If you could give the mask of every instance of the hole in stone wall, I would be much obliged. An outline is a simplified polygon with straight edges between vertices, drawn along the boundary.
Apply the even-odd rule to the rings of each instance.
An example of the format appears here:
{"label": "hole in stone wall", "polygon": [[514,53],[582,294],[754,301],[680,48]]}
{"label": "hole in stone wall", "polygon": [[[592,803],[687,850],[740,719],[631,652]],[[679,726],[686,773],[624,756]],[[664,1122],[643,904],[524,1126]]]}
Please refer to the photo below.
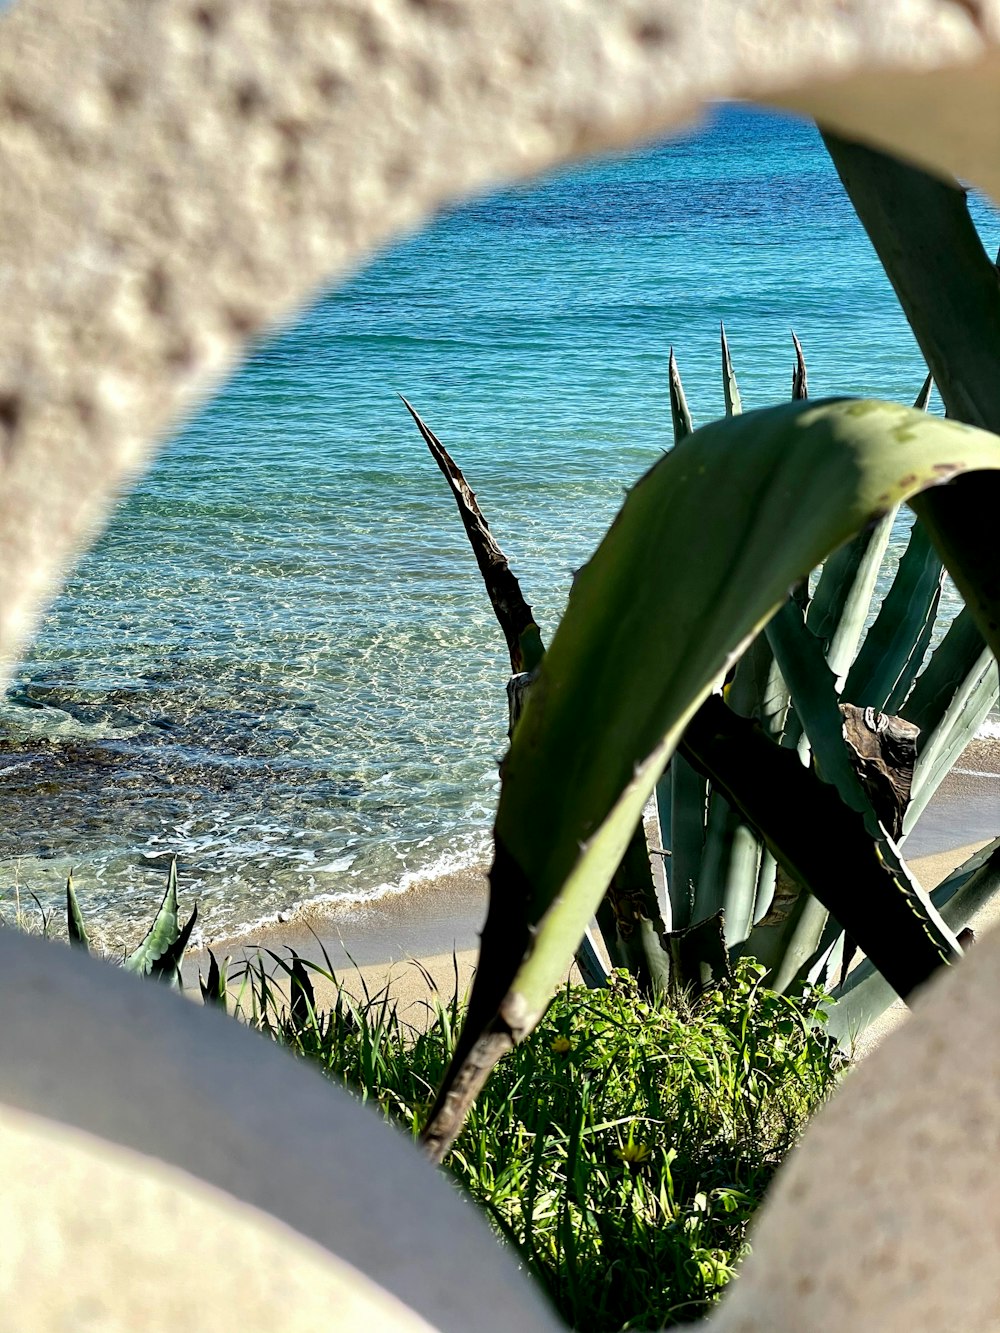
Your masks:
{"label": "hole in stone wall", "polygon": [[[19,882],[56,906],[71,864],[85,911],[133,936],[171,851],[181,853],[182,892],[200,901],[209,936],[325,895],[372,894],[485,857],[505,727],[504,650],[447,490],[395,394],[406,394],[462,465],[550,640],[571,579],[615,513],[623,490],[659,457],[670,436],[665,357],[673,342],[697,423],[722,412],[717,321],[725,319],[746,408],[787,397],[791,324],[803,339],[814,393],[858,392],[911,399],[922,377],[918,353],[810,126],[728,105],[701,130],[624,157],[590,164],[448,210],[255,350],[239,373],[162,454],[69,582],[1,712],[5,802],[0,828],[0,886]],[[168,274],[151,267],[144,297],[154,314],[171,303]],[[255,312],[235,303],[220,314],[236,328],[249,329]],[[21,403],[8,394],[0,425],[15,430]]]}

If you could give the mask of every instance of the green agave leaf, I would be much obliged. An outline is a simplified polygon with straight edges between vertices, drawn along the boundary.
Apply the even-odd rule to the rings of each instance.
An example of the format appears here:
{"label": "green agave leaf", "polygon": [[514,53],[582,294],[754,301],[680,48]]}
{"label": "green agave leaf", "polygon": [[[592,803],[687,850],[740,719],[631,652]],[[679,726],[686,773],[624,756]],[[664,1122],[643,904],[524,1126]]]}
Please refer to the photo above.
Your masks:
{"label": "green agave leaf", "polygon": [[179,932],[177,937],[161,955],[151,961],[148,971],[151,977],[156,977],[179,989],[183,987],[181,971],[183,957],[198,917],[198,909],[196,904],[191,915]]}
{"label": "green agave leaf", "polygon": [[[846,805],[835,788],[801,765],[793,751],[771,744],[753,723],[738,717],[715,697],[708,699],[689,724],[683,739],[684,750],[767,840],[769,847],[792,878],[812,892],[850,935],[865,943],[866,951],[899,994],[905,995],[926,979],[937,965],[961,954],[956,941],[918,887],[891,856],[891,846],[886,839],[874,840],[862,814]],[[819,933],[798,961],[805,962],[819,944]],[[820,933],[826,924],[816,913],[815,923]],[[816,828],[823,828],[823,840],[816,839]]]}
{"label": "green agave leaf", "polygon": [[823,567],[807,612],[807,625],[823,644],[826,659],[836,679],[837,693],[841,691],[850,668],[855,659],[870,609],[872,598],[898,510],[894,506],[884,517],[833,554]]}
{"label": "green agave leaf", "polygon": [[851,809],[862,814],[870,837],[879,838],[881,831],[859,780],[843,737],[843,719],[834,685],[834,677],[824,657],[821,644],[805,624],[797,607],[790,601],[786,601],[767,626],[766,633],[777,663],[790,689],[794,706],[805,730],[822,777],[834,786],[842,801]]}
{"label": "green agave leaf", "polygon": [[705,842],[708,793],[705,778],[693,769],[682,756],[677,755],[671,760],[669,772],[671,787],[670,859],[666,869],[673,930],[685,930],[693,924],[697,886],[699,881]]}
{"label": "green agave leaf", "polygon": [[694,920],[701,921],[721,911],[724,915],[724,931],[727,945],[732,945],[746,938],[752,924],[762,846],[760,840],[719,793],[713,792],[710,799],[705,845],[695,903]]}
{"label": "green agave leaf", "polygon": [[72,873],[67,876],[66,888],[68,937],[70,944],[89,953],[89,940],[83,918],[75,892]]}
{"label": "green agave leaf", "polygon": [[[513,674],[531,673],[544,656],[544,646],[531,609],[505,555],[491,533],[489,525],[461,468],[406,399],[400,396],[451,489],[499,625],[505,635]],[[609,911],[598,913],[598,922],[614,964],[631,968],[649,994],[658,987],[656,979],[669,973],[669,958],[657,942],[663,930],[643,832],[640,822],[609,890]],[[604,975],[598,956],[585,953],[578,959],[585,976]]]}
{"label": "green agave leaf", "polygon": [[798,403],[715,422],[660,460],[632,491],[594,557],[577,575],[561,625],[541,666],[507,757],[497,817],[490,903],[467,1021],[424,1137],[433,1156],[446,1151],[473,1097],[502,1051],[531,1031],[558,985],[639,821],[645,802],[697,707],[787,596],[787,589],[857,531],[920,490],[968,470],[1000,467],[1000,443],[992,436],[885,403],[836,401],[812,405]]}
{"label": "green agave leaf", "polygon": [[741,398],[730,355],[724,324],[720,322],[723,388],[725,405],[725,412],[727,416],[737,415],[742,412]]}
{"label": "green agave leaf", "polygon": [[894,715],[902,705],[922,665],[934,628],[943,580],[942,564],[926,530],[915,522],[893,581],[847,677],[843,692],[844,699],[860,707],[872,707]]}
{"label": "green agave leaf", "polygon": [[[624,966],[636,977],[643,992],[648,995],[666,993],[671,984],[670,961],[665,931],[652,872],[644,828],[640,821],[612,878],[603,902],[607,910],[597,914],[602,935],[616,966]],[[592,968],[592,960],[586,959],[587,968]]]}
{"label": "green agave leaf", "polygon": [[693,432],[693,426],[676,361],[674,351],[671,346],[669,355],[668,372],[670,403],[675,447]]}
{"label": "green agave leaf", "polygon": [[[965,191],[957,184],[824,132],[824,140],[851,201],[887,273],[941,395],[948,416],[1000,434],[1000,290],[996,266],[985,251],[968,211]],[[1000,477],[992,474],[972,479],[957,477],[954,485],[915,499],[912,507],[930,533],[938,551],[995,655],[1000,647],[1000,627],[995,584],[996,557],[995,516],[1000,508]]]}
{"label": "green agave leaf", "polygon": [[982,648],[965,678],[947,699],[947,706],[937,726],[932,730],[921,734],[918,744],[918,754],[911,784],[911,797],[903,822],[903,837],[912,830],[930,799],[1000,697],[996,660],[989,649]]}
{"label": "green agave leaf", "polygon": [[590,989],[597,989],[607,985],[609,976],[608,971],[598,951],[594,941],[592,932],[588,927],[576,955],[577,964],[584,982]]}
{"label": "green agave leaf", "polygon": [[126,970],[147,976],[152,970],[153,965],[175,945],[181,934],[178,919],[177,886],[177,858],[173,858],[169,867],[167,888],[159,909],[146,936],[134,952],[124,960],[123,966]]}
{"label": "green agave leaf", "polygon": [[[931,901],[951,930],[957,933],[968,925],[974,913],[989,903],[1000,890],[1000,837],[977,852],[945,879],[930,895]],[[870,960],[866,959],[852,972],[843,985],[834,990],[835,1003],[827,1009],[828,1020],[824,1028],[848,1053],[856,1036],[889,1008],[898,997]]]}
{"label": "green agave leaf", "polygon": [[747,938],[734,952],[735,957],[752,957],[767,969],[767,987],[780,993],[786,993],[819,949],[829,918],[829,911],[816,896],[784,872],[778,875],[778,887],[768,912],[754,927]]}

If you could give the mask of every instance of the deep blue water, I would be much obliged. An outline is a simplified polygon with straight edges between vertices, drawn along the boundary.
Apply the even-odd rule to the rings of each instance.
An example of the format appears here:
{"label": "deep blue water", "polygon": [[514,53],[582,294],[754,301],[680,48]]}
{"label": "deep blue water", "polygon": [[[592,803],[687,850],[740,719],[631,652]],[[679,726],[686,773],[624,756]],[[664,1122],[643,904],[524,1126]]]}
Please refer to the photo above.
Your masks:
{"label": "deep blue water", "polygon": [[[71,864],[87,910],[117,924],[142,917],[159,890],[165,856],[178,851],[184,883],[200,899],[209,936],[323,895],[367,895],[485,854],[505,733],[505,652],[447,490],[395,394],[406,393],[461,463],[550,636],[571,578],[612,519],[623,491],[670,443],[666,356],[673,343],[696,422],[722,413],[717,326],[725,319],[746,408],[788,397],[794,327],[806,348],[812,396],[846,392],[912,401],[924,376],[920,354],[812,126],[728,105],[698,133],[466,204],[388,252],[253,355],[216,399],[174,439],[79,569],[49,616],[0,719],[7,737],[0,763],[9,804],[0,845],[0,890],[19,884],[53,900]],[[988,247],[1000,230],[977,204]]]}

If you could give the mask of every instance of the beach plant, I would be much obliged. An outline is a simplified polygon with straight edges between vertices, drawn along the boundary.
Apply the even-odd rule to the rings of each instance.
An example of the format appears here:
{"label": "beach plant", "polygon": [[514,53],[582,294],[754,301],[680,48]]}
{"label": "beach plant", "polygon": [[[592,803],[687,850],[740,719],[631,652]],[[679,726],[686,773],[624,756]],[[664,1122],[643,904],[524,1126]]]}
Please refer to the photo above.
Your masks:
{"label": "beach plant", "polygon": [[[748,1226],[779,1164],[811,1114],[835,1086],[839,1064],[832,1046],[814,1026],[807,1005],[764,989],[761,968],[743,959],[728,982],[679,1007],[663,997],[645,998],[630,973],[614,972],[603,989],[563,986],[539,1027],[501,1068],[473,1109],[447,1167],[546,1291],[568,1326],[592,1333],[683,1324],[711,1307],[732,1277],[747,1249]],[[386,989],[353,998],[341,989],[329,1010],[317,1010],[311,986],[309,1003],[296,1003],[264,973],[251,969],[251,1023],[356,1091],[359,1097],[415,1138],[452,1055],[465,1014],[454,993],[446,1000],[429,984],[427,1001],[403,1012]],[[332,969],[301,960],[279,959],[287,982],[295,965],[334,984]]]}
{"label": "beach plant", "polygon": [[[835,1009],[834,1031],[849,1039],[893,1001],[894,993],[870,967],[843,988],[855,947],[826,906],[847,864],[876,882],[883,874],[872,853],[885,833],[898,851],[923,809],[998,697],[997,668],[968,612],[963,610],[927,660],[943,584],[943,566],[920,523],[915,523],[884,598],[875,594],[898,510],[894,508],[826,561],[810,585],[804,581],[728,672],[721,694],[729,710],[756,725],[745,733],[745,746],[764,781],[755,783],[729,744],[712,736],[711,719],[735,726],[716,699],[707,704],[655,788],[658,823],[651,855],[665,857],[665,898],[659,903],[641,824],[596,913],[611,963],[632,970],[647,990],[681,990],[711,984],[739,957],[752,957],[766,965],[769,986],[783,993],[820,981],[846,1000]],[[502,567],[505,595],[491,597],[502,625],[520,591],[461,471],[412,407],[407,405],[439,466],[451,482],[474,550],[489,541],[489,559],[477,554],[487,587]],[[792,823],[778,812],[797,810],[806,776],[766,744],[768,739],[808,760],[814,734],[817,764],[832,786],[814,788],[813,822]],[[667,371],[676,449],[694,430],[673,348]],[[958,930],[970,912],[965,866],[938,891],[937,903]],[[722,382],[728,416],[741,412],[741,399],[724,327],[721,332]],[[807,398],[807,371],[801,344],[794,334],[793,400]],[[975,881],[977,903],[1000,887],[996,866],[990,862]],[[838,837],[839,857],[828,857],[814,831],[818,816]],[[586,940],[578,956],[584,975],[599,984],[600,964]],[[869,826],[841,816],[840,801],[867,814]],[[782,840],[786,864],[779,864],[761,829]],[[926,411],[932,386],[928,375],[913,406]],[[741,810],[733,788],[751,803],[755,820]],[[517,624],[530,620],[530,610],[521,597]],[[709,758],[716,778],[705,775]],[[858,806],[859,781],[866,801]]]}
{"label": "beach plant", "polygon": [[[812,892],[902,998],[962,951],[953,932],[914,881],[877,816],[847,753],[832,679],[805,704],[795,703],[812,750],[811,766],[764,735],[752,718],[741,717],[716,692],[741,655],[774,616],[797,602],[788,593],[834,552],[910,498],[963,475],[1000,469],[1000,446],[992,435],[911,409],[871,401],[835,400],[814,404],[806,401],[727,418],[688,436],[634,486],[597,552],[576,577],[562,622],[535,675],[505,759],[496,823],[490,902],[468,1018],[424,1135],[431,1156],[443,1155],[494,1063],[536,1025],[602,899],[667,763],[684,738],[685,757],[723,790],[736,811],[760,831],[778,862],[799,881],[853,844],[859,857],[845,857],[841,874],[816,874]],[[963,549],[960,524],[928,526],[993,652],[1000,646],[1000,591],[987,558],[975,565],[977,535]],[[796,802],[768,799],[779,777],[795,783]]]}
{"label": "beach plant", "polygon": [[[176,858],[171,858],[164,896],[148,930],[139,945],[122,959],[121,965],[126,971],[153,977],[177,988],[182,989],[181,969],[184,955],[198,917],[198,909],[196,904],[189,918],[182,925],[179,913]],[[91,949],[90,941],[75,889],[72,872],[66,882],[67,933],[70,945],[88,953]],[[212,963],[218,974],[218,967],[213,956]],[[225,986],[224,977],[221,984],[224,998]],[[219,981],[216,976],[215,985],[218,992]],[[202,985],[203,997],[206,987]]]}

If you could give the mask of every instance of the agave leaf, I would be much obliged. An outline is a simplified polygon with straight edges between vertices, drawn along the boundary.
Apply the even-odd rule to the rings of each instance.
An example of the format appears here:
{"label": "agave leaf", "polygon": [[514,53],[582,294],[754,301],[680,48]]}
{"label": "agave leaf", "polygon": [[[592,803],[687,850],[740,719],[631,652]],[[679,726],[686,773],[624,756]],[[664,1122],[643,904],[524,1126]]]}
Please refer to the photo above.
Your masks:
{"label": "agave leaf", "polygon": [[198,917],[198,908],[196,904],[191,915],[174,940],[161,955],[151,961],[148,971],[151,977],[156,977],[179,989],[183,986],[181,968],[183,957]]}
{"label": "agave leaf", "polygon": [[741,399],[731,360],[724,324],[720,322],[723,388],[725,404],[725,412],[728,417],[742,412]]}
{"label": "agave leaf", "polygon": [[135,951],[124,960],[123,966],[126,970],[147,976],[151,972],[155,962],[166,954],[177,941],[181,933],[178,920],[177,885],[177,863],[174,857],[170,863],[166,893],[147,934]]}
{"label": "agave leaf", "polygon": [[[958,184],[825,132],[823,138],[853,205],[889,277],[939,391],[949,417],[1000,433],[1000,290],[996,267],[983,247],[968,210],[965,192]],[[972,480],[958,476],[952,484],[917,498],[913,504],[986,639],[996,652],[1000,622],[993,606],[996,562],[995,517],[1000,508],[1000,477],[992,474]]]}
{"label": "agave leaf", "polygon": [[476,498],[463,473],[444,447],[407,400],[401,396],[402,402],[412,417],[451,490],[498,621],[506,639],[513,673],[531,672],[542,658],[543,648],[540,632],[506,556],[493,536]]}
{"label": "agave leaf", "polygon": [[593,936],[592,930],[588,927],[576,955],[577,964],[584,982],[590,989],[597,989],[607,985],[609,973],[597,949]]}
{"label": "agave leaf", "polygon": [[671,346],[669,355],[668,372],[670,403],[675,447],[693,431],[692,420],[684,392],[673,348]]}
{"label": "agave leaf", "polygon": [[723,911],[726,944],[731,946],[746,938],[752,923],[762,847],[760,840],[718,792],[713,792],[710,799],[704,851],[695,902],[694,921],[700,921]]}
{"label": "agave leaf", "polygon": [[[996,664],[991,651],[983,645],[971,616],[962,611],[937,648],[935,655],[913,690],[912,713],[925,719],[917,745],[917,758],[909,791],[909,804],[903,820],[903,837],[907,836],[961,753],[977,733],[1000,695]],[[931,698],[931,687],[964,663],[967,668],[959,683]],[[911,717],[911,701],[903,709],[903,717]],[[931,678],[924,687],[925,676]]]}
{"label": "agave leaf", "polygon": [[758,874],[758,881],[755,894],[754,925],[760,923],[767,915],[773,904],[776,889],[777,873],[777,864],[775,858],[766,845],[763,849]]}
{"label": "agave leaf", "polygon": [[1000,838],[996,838],[976,852],[946,877],[931,893],[931,900],[955,931],[967,926],[976,912],[988,904],[1000,889]]}
{"label": "agave leaf", "polygon": [[[950,929],[957,932],[966,927],[975,913],[994,899],[1000,888],[1000,839],[996,839],[976,853],[949,875],[929,896]],[[889,1008],[897,996],[869,959],[865,959],[834,992],[835,1003],[827,1009],[828,1019],[825,1029],[848,1052],[857,1035]]]}
{"label": "agave leaf", "polygon": [[[611,914],[598,913],[598,922],[609,950],[609,957],[616,958],[616,966],[625,966],[637,979],[640,987],[646,995],[665,994],[671,983],[670,959],[643,826],[641,821],[633,834],[608,888],[604,901]],[[611,928],[614,934],[614,949],[606,933]]]}
{"label": "agave leaf", "polygon": [[848,674],[843,693],[844,699],[860,707],[872,707],[894,715],[902,705],[923,662],[935,623],[943,579],[941,561],[923,525],[915,523],[891,586]]}
{"label": "agave leaf", "polygon": [[[760,830],[774,854],[790,875],[809,890],[850,934],[863,943],[867,953],[897,991],[904,996],[928,977],[939,962],[946,962],[961,954],[954,937],[914,883],[887,855],[887,840],[874,841],[861,813],[845,804],[835,788],[804,767],[790,750],[771,744],[753,723],[738,717],[714,696],[704,703],[684,733],[683,748],[748,821]],[[823,829],[823,840],[815,838],[816,828]]]}
{"label": "agave leaf", "polygon": [[672,931],[684,930],[693,924],[696,893],[704,850],[708,793],[706,780],[679,754],[670,763],[669,775],[671,784],[670,825],[670,857],[667,872]]}
{"label": "agave leaf", "polygon": [[802,722],[823,779],[833,785],[844,803],[863,817],[870,836],[877,839],[881,832],[867,796],[862,787],[843,737],[843,718],[835,691],[833,674],[828,667],[818,640],[804,623],[798,609],[787,599],[769,624],[766,632],[777,662],[789,686],[796,711]]}
{"label": "agave leaf", "polygon": [[835,676],[838,695],[842,691],[846,677],[855,658],[868,616],[878,577],[898,510],[894,507],[873,526],[859,534],[830,558],[823,566],[805,619],[809,628],[823,643],[826,659]]}
{"label": "agave leaf", "polygon": [[765,634],[759,634],[741,657],[724,689],[724,696],[728,705],[741,715],[759,720],[769,734],[778,739],[783,734],[790,698],[786,684],[774,662],[773,654]]}
{"label": "agave leaf", "polygon": [[792,400],[806,400],[808,396],[807,369],[801,345],[794,331],[790,331],[795,351],[796,361],[792,377]]}
{"label": "agave leaf", "polygon": [[207,1005],[213,1005],[226,1010],[228,997],[227,976],[230,958],[226,957],[220,967],[213,951],[209,949],[209,971],[207,980],[203,979],[199,970],[199,985],[203,1001]]}
{"label": "agave leaf", "polygon": [[[451,489],[495,613],[507,641],[513,676],[508,686],[512,732],[529,689],[532,673],[545,652],[538,626],[506,557],[492,535],[489,525],[463,472],[409,402],[402,399]],[[599,913],[599,922],[609,953],[619,965],[633,967],[648,993],[655,988],[654,977],[667,975],[670,964],[665,952],[657,956],[657,939],[663,932],[641,822],[609,890],[611,914]],[[612,923],[625,931],[628,944],[621,949],[611,930]],[[590,974],[594,973],[595,959],[584,956],[580,965]],[[641,919],[649,922],[651,930],[639,929]]]}
{"label": "agave leaf", "polygon": [[89,952],[89,940],[85,925],[74,888],[72,872],[68,875],[66,886],[68,935],[70,944],[81,949],[85,952]]}
{"label": "agave leaf", "polygon": [[830,916],[828,909],[812,893],[783,869],[778,873],[776,891],[769,911],[734,952],[734,957],[751,957],[767,969],[767,986],[780,993],[786,993],[818,950]]}
{"label": "agave leaf", "polygon": [[[490,905],[465,1027],[424,1137],[433,1156],[444,1154],[495,1059],[533,1029],[564,973],[639,821],[645,803],[694,711],[787,596],[787,589],[860,528],[947,473],[1000,466],[1000,447],[994,437],[885,403],[835,401],[816,405],[798,403],[718,421],[667,455],[635,486],[598,550],[574,581],[565,615],[541,666],[507,756],[496,822]],[[892,936],[885,964],[898,985],[906,986],[914,956],[925,976],[928,953],[940,954],[925,932],[926,909],[918,917],[908,885],[880,862],[883,908],[867,901],[856,935],[873,957],[880,950],[877,935],[901,908],[903,936]]]}

